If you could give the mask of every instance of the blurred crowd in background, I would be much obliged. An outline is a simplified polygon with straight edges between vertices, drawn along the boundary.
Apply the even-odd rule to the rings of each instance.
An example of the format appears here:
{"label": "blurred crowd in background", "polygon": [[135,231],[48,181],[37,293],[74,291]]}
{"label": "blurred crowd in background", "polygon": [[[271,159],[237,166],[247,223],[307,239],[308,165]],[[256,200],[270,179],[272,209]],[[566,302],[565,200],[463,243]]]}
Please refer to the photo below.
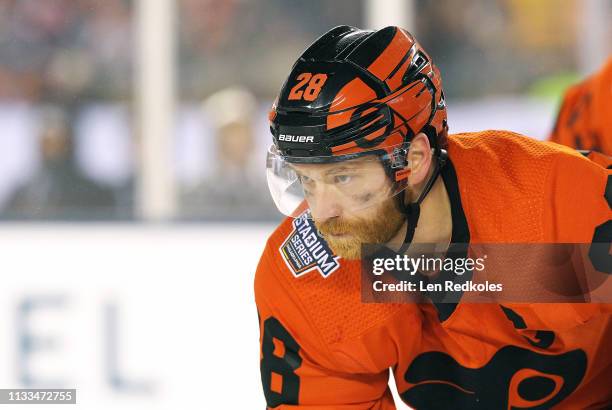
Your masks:
{"label": "blurred crowd in background", "polygon": [[[3,220],[134,220],[134,185],[139,135],[133,124],[135,21],[133,0],[0,0],[0,211]],[[177,41],[176,66],[178,101],[174,143],[181,219],[193,221],[275,220],[280,218],[267,194],[263,163],[270,140],[266,113],[297,55],[318,36],[339,23],[364,27],[364,8],[362,2],[346,0],[300,2],[296,0],[178,0],[177,5]],[[420,0],[414,2],[415,26],[412,30],[442,71],[449,106],[496,96],[534,96],[555,102],[564,87],[580,78],[578,48],[580,21],[577,17],[580,0],[444,0],[435,2]]]}

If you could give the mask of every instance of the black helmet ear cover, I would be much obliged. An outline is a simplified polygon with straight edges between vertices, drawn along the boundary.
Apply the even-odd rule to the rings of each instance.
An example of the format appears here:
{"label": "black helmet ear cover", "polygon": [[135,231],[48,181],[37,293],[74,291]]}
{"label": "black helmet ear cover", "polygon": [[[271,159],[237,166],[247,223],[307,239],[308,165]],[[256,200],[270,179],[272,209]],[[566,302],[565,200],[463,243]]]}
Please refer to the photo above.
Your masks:
{"label": "black helmet ear cover", "polygon": [[436,150],[434,153],[435,159],[434,163],[435,169],[425,185],[417,200],[414,202],[406,204],[405,201],[405,195],[399,195],[398,198],[399,209],[406,216],[407,224],[407,229],[403,243],[398,253],[403,254],[413,240],[420,215],[420,205],[432,188],[434,183],[440,174],[441,169],[445,166],[448,154],[445,150]]}

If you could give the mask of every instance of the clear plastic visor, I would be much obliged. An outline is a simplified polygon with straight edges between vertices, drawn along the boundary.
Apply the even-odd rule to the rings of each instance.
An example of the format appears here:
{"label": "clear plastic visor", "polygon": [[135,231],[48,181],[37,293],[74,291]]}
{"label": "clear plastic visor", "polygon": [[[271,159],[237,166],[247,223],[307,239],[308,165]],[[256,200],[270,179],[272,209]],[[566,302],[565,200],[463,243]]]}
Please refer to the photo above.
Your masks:
{"label": "clear plastic visor", "polygon": [[272,144],[267,153],[267,181],[273,200],[282,214],[296,218],[309,209],[312,217],[325,219],[331,217],[357,213],[363,210],[380,204],[405,190],[405,178],[398,182],[391,178],[384,164],[388,164],[393,173],[403,170],[403,163],[397,159],[406,152],[399,148],[393,150],[393,155],[383,154],[379,151],[340,161],[331,156],[323,157],[291,158],[291,162],[277,151],[276,147]]}

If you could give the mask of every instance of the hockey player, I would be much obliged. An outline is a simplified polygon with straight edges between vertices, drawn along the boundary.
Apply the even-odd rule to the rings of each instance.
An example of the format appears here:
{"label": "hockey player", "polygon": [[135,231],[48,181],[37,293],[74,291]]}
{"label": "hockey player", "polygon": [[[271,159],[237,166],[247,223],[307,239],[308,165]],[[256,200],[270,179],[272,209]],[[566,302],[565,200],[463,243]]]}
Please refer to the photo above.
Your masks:
{"label": "hockey player", "polygon": [[550,140],[562,144],[581,150],[593,150],[612,156],[612,55],[600,70],[580,83],[571,87],[566,91]]}
{"label": "hockey player", "polygon": [[[269,409],[350,410],[396,408],[387,382],[392,369],[401,398],[414,409],[604,409],[612,405],[612,321],[610,305],[582,303],[507,303],[362,303],[360,290],[361,244],[382,244],[399,253],[418,243],[454,244],[499,243],[583,243],[590,246],[589,260],[598,271],[612,272],[609,249],[612,232],[612,184],[609,171],[571,149],[499,130],[448,136],[446,109],[440,74],[428,55],[409,33],[395,26],[372,32],[340,25],[316,40],[297,60],[269,115],[274,142],[267,157],[268,184],[278,209],[288,216],[270,237],[256,272],[255,293],[261,329],[261,380]],[[538,266],[531,266],[530,276],[539,275]]]}

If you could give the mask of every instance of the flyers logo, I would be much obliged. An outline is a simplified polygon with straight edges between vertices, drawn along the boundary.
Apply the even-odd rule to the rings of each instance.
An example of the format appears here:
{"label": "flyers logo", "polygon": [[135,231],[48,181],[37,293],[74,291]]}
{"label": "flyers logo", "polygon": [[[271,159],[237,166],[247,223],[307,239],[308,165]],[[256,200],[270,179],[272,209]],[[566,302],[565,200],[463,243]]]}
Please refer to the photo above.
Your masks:
{"label": "flyers logo", "polygon": [[318,96],[323,86],[327,79],[327,74],[314,74],[305,72],[307,73],[302,73],[297,76],[297,83],[291,90],[288,97],[288,100],[299,100],[314,101]]}
{"label": "flyers logo", "polygon": [[474,369],[462,366],[450,356],[442,352],[427,352],[420,355],[413,361],[404,376],[405,380],[415,385],[401,394],[402,399],[416,409],[470,409],[479,410],[502,409],[519,409],[544,410],[556,405],[569,396],[577,387],[583,378],[587,367],[587,358],[585,352],[579,349],[556,355],[543,354],[516,346],[505,346],[498,351],[484,367]]}

